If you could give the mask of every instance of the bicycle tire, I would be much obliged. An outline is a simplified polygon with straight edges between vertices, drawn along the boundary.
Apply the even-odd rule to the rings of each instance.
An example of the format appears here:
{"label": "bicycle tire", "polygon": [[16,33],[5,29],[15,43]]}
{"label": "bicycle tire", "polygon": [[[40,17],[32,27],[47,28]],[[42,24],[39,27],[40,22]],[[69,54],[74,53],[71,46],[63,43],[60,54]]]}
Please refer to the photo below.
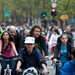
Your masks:
{"label": "bicycle tire", "polygon": [[7,75],[11,75],[8,73],[4,74]]}

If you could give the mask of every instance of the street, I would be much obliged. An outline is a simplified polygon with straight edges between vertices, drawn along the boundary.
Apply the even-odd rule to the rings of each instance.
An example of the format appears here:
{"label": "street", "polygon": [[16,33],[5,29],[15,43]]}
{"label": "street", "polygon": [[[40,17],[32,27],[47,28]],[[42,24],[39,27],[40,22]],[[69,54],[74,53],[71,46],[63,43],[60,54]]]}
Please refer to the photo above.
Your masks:
{"label": "street", "polygon": [[49,72],[49,74],[47,75],[55,75],[55,69],[52,64],[51,66],[50,64],[50,60],[46,61],[47,63],[47,68]]}

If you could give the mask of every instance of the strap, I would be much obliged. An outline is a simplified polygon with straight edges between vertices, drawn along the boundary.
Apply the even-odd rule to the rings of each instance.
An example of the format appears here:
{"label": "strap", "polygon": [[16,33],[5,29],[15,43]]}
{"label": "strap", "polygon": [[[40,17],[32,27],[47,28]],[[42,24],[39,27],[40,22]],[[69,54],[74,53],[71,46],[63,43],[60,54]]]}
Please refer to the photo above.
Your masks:
{"label": "strap", "polygon": [[4,53],[8,47],[10,43],[8,43],[8,44],[4,51],[2,52]]}

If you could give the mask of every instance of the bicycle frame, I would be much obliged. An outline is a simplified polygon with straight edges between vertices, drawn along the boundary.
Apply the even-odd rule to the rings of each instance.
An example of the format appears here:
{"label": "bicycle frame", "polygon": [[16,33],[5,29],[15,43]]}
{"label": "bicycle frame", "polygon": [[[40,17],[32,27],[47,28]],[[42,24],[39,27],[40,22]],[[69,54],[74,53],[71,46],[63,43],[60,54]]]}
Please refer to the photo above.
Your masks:
{"label": "bicycle frame", "polygon": [[9,64],[7,64],[7,68],[5,69],[4,70],[4,75],[11,75],[11,69],[9,68]]}
{"label": "bicycle frame", "polygon": [[3,60],[7,62],[7,66],[5,70],[4,68],[4,75],[11,75],[11,70],[9,66],[9,61],[15,61],[15,58],[11,59],[9,59],[1,58],[0,60],[2,61]]}

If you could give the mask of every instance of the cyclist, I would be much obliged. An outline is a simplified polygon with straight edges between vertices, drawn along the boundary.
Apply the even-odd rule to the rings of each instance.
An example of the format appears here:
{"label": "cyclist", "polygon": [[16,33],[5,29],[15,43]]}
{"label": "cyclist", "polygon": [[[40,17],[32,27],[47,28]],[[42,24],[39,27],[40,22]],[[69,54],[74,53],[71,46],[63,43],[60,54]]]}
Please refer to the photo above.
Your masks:
{"label": "cyclist", "polygon": [[[7,59],[12,59],[15,55],[18,56],[18,54],[16,50],[15,45],[14,45],[14,42],[11,36],[10,35],[9,32],[6,31],[5,32],[3,32],[2,36],[1,36],[1,40],[0,40],[0,55],[2,55],[2,57]],[[15,75],[14,69],[15,69],[16,62],[15,61],[10,61],[9,63],[10,63],[10,69],[12,70],[12,75]],[[4,69],[6,69],[7,62],[6,61],[1,61],[1,65],[2,65],[2,71],[1,71],[1,75],[4,75]],[[3,52],[1,54],[1,49]],[[2,54],[3,53],[3,54]]]}
{"label": "cyclist", "polygon": [[[54,57],[53,61],[56,65],[56,62],[59,60],[60,61],[64,63],[65,63],[69,60],[71,59],[71,55],[72,47],[70,43],[66,41],[68,41],[68,35],[66,34],[62,34],[60,38],[61,42],[57,43],[56,48],[54,53]],[[60,71],[60,68],[64,65],[62,63],[60,65],[59,63],[56,67],[56,71],[57,75],[59,75]],[[59,55],[59,59],[58,59],[58,55]]]}
{"label": "cyclist", "polygon": [[[25,38],[25,43],[24,41],[25,45],[25,48],[21,49],[19,53],[18,61],[16,70],[18,71],[16,72],[21,72],[21,68],[22,68],[23,70],[23,68],[26,69],[32,67],[39,68],[37,69],[43,68],[43,69],[42,73],[45,74],[49,73],[48,72],[46,67],[46,63],[45,60],[38,49],[35,48],[35,39],[36,38],[32,37],[29,36]],[[23,66],[22,67],[21,66],[23,63]]]}
{"label": "cyclist", "polygon": [[29,23],[26,23],[26,27],[29,31],[31,29],[31,25],[30,27]]}
{"label": "cyclist", "polygon": [[20,24],[19,23],[17,29],[18,33],[22,34],[20,33],[22,33],[22,28]]}
{"label": "cyclist", "polygon": [[75,49],[74,47],[72,52],[73,58],[74,59],[66,63],[65,64],[61,69],[60,71],[60,75],[75,75]]}
{"label": "cyclist", "polygon": [[55,27],[53,25],[47,33],[47,37],[46,35],[48,42],[50,40],[51,36],[54,31]]}
{"label": "cyclist", "polygon": [[29,35],[35,38],[35,42],[36,48],[38,48],[43,55],[42,48],[45,54],[45,57],[43,58],[47,59],[45,58],[49,59],[48,56],[48,52],[46,42],[45,38],[41,35],[42,31],[42,30],[41,26],[35,24],[31,29],[29,33]]}
{"label": "cyclist", "polygon": [[74,42],[75,42],[73,39],[73,35],[71,31],[71,26],[69,25],[67,26],[66,27],[66,31],[62,32],[65,33],[68,35],[69,41],[72,45],[73,48],[75,44]]}
{"label": "cyclist", "polygon": [[53,34],[52,34],[49,42],[49,46],[51,46],[51,54],[53,54],[53,46],[55,45],[56,47],[58,37],[60,36],[58,30],[56,29],[55,28]]}
{"label": "cyclist", "polygon": [[1,40],[1,36],[3,32],[7,30],[6,27],[6,23],[2,23],[0,29],[0,38]]}
{"label": "cyclist", "polygon": [[10,26],[9,31],[10,34],[14,40],[16,49],[19,54],[19,50],[24,46],[23,43],[23,38],[21,34],[17,32],[16,27],[14,26]]}

